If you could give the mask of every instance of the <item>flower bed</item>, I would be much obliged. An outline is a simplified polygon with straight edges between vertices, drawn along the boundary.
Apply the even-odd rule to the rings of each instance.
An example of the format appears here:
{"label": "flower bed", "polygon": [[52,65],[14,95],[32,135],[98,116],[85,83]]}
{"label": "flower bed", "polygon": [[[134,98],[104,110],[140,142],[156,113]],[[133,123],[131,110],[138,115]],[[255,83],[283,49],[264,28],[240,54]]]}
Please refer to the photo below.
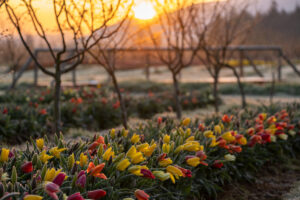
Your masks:
{"label": "flower bed", "polygon": [[235,180],[252,180],[252,174],[265,164],[275,164],[298,152],[300,144],[299,127],[299,112],[293,107],[286,110],[258,114],[256,110],[232,116],[224,115],[221,119],[217,117],[207,119],[205,124],[186,118],[179,124],[167,119],[158,118],[157,122],[129,130],[117,131],[113,129],[105,136],[96,136],[88,141],[78,141],[68,142],[64,141],[63,136],[55,137],[54,142],[49,142],[47,137],[29,141],[26,150],[22,151],[12,149],[2,148],[0,156],[0,197],[7,199],[13,197],[27,200],[44,199],[124,199],[128,200],[133,199],[143,200],[152,199],[193,199],[214,198],[223,185]]}
{"label": "flower bed", "polygon": [[[9,94],[4,96],[0,96],[0,141],[15,143],[20,143],[30,136],[36,137],[40,137],[47,133],[51,132],[53,119],[53,105],[52,91],[47,88],[42,90],[28,91]],[[64,129],[78,127],[93,130],[97,130],[111,128],[121,124],[121,116],[120,103],[112,92],[104,88],[80,88],[78,89],[67,89],[63,91],[61,99],[62,102],[61,107],[62,120]],[[143,118],[150,118],[154,115],[161,112],[174,110],[174,106],[173,97],[171,93],[166,93],[158,95],[151,93],[144,95],[147,97],[139,97],[132,95],[123,92],[126,105],[129,116],[135,116]],[[205,106],[214,102],[209,93],[199,93],[195,92],[182,95],[182,105],[184,109],[193,109]]]}

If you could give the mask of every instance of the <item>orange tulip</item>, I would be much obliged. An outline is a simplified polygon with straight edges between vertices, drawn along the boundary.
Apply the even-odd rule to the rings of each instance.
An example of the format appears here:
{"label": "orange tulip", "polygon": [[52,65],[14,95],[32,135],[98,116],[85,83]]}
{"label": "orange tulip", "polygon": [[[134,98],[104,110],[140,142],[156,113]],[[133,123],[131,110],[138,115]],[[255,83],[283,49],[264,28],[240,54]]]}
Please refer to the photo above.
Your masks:
{"label": "orange tulip", "polygon": [[96,177],[104,179],[108,179],[107,178],[104,173],[101,173],[101,172],[103,169],[105,165],[105,163],[100,164],[96,166],[95,166],[93,162],[90,162],[88,166],[87,171],[88,174],[93,176]]}

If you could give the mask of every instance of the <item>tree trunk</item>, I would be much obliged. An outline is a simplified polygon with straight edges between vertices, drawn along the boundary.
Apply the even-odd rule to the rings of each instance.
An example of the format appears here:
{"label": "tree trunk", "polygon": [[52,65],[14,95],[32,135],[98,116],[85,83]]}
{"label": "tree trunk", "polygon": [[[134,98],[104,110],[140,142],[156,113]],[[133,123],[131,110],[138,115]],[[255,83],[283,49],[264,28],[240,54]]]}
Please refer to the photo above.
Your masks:
{"label": "tree trunk", "polygon": [[54,100],[54,125],[55,133],[57,133],[58,134],[61,130],[61,114],[60,105],[61,87],[61,73],[59,69],[59,66],[56,66],[55,83]]}
{"label": "tree trunk", "polygon": [[177,118],[180,119],[181,119],[182,115],[182,109],[180,99],[180,94],[178,82],[176,74],[173,73],[172,75],[173,77],[174,92],[174,96],[176,103],[176,110]]}
{"label": "tree trunk", "polygon": [[232,71],[233,69],[234,74],[237,79],[237,82],[240,90],[242,101],[242,107],[245,108],[247,104],[246,103],[246,98],[243,85],[240,79],[240,77],[238,73],[234,67],[231,67]]}
{"label": "tree trunk", "polygon": [[122,123],[125,129],[128,129],[127,120],[127,113],[125,105],[125,103],[121,94],[117,80],[115,75],[113,71],[111,74],[111,75],[114,86],[119,99],[120,103],[122,118]]}
{"label": "tree trunk", "polygon": [[218,102],[219,104],[218,99],[219,99],[218,96],[218,81],[219,75],[217,72],[216,75],[212,78],[214,78],[213,90],[214,102],[215,112],[218,113],[219,111],[219,106]]}

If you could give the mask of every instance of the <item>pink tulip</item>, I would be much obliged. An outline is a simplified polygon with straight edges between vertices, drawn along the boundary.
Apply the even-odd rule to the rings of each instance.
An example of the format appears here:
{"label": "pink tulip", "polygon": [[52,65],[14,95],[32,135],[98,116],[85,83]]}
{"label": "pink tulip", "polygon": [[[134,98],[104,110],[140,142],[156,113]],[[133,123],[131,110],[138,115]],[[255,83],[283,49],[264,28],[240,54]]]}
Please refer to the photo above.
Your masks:
{"label": "pink tulip", "polygon": [[66,199],[68,200],[83,200],[85,199],[81,196],[80,192],[76,192],[78,193],[75,193],[71,195]]}
{"label": "pink tulip", "polygon": [[101,189],[97,189],[99,190],[89,191],[88,194],[88,198],[91,199],[99,199],[105,196],[106,195],[106,191],[105,191]]}
{"label": "pink tulip", "polygon": [[64,180],[65,180],[66,175],[64,173],[60,173],[53,179],[55,180],[51,181],[59,186],[61,186],[62,185]]}

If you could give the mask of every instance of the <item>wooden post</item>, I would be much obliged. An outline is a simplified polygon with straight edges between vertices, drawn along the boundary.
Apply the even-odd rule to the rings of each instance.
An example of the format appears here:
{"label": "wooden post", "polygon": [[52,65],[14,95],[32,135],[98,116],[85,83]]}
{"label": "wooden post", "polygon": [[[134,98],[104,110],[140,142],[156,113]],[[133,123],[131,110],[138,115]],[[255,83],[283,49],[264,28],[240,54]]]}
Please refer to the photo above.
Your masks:
{"label": "wooden post", "polygon": [[243,50],[240,50],[240,77],[243,77],[244,75],[244,70],[243,61],[244,55],[243,54]]}
{"label": "wooden post", "polygon": [[150,61],[149,54],[146,54],[146,66],[145,70],[146,80],[149,81],[150,79]]}
{"label": "wooden post", "polygon": [[278,53],[278,60],[277,75],[278,81],[281,82],[282,78],[282,62],[281,55],[282,57],[281,52],[280,50]]}
{"label": "wooden post", "polygon": [[34,64],[34,86],[37,87],[38,85],[38,66],[37,68],[36,64]]}
{"label": "wooden post", "polygon": [[77,86],[76,77],[76,67],[73,71],[72,69],[72,77],[73,87],[76,87]]}

